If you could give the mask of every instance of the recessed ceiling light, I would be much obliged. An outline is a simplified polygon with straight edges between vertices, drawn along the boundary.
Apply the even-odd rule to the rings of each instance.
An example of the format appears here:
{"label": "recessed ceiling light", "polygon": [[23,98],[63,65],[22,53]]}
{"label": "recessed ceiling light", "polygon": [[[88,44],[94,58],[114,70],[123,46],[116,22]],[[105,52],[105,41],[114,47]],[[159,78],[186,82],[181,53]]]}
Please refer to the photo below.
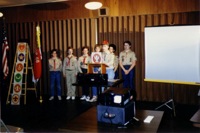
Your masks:
{"label": "recessed ceiling light", "polygon": [[85,8],[92,10],[94,10],[98,9],[102,7],[102,3],[100,2],[89,2],[85,4]]}
{"label": "recessed ceiling light", "polygon": [[4,16],[3,15],[2,11],[1,13],[0,11],[0,17]]}

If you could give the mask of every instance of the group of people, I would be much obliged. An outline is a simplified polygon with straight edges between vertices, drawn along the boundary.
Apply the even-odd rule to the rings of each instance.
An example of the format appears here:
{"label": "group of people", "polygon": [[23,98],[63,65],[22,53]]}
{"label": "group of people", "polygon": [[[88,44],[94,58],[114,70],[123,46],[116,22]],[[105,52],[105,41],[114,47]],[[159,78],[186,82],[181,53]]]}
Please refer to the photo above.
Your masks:
{"label": "group of people", "polygon": [[[80,50],[82,50],[82,56],[80,56],[77,60],[77,58],[73,53],[73,49],[72,47],[68,47],[67,51],[67,55],[64,59],[62,63],[61,59],[57,56],[58,52],[55,48],[51,52],[51,57],[49,60],[50,82],[50,87],[51,95],[49,99],[49,100],[53,100],[55,95],[54,90],[55,82],[56,84],[58,100],[61,100],[61,75],[62,73],[66,80],[67,94],[66,100],[70,99],[75,100],[76,92],[76,87],[71,84],[76,83],[76,77],[78,73],[87,73],[88,67],[88,63],[92,62],[91,56],[89,54],[89,49],[88,47],[84,47]],[[117,69],[118,71],[118,66],[120,66],[122,71],[123,84],[123,88],[128,88],[131,90],[135,90],[134,85],[134,68],[136,64],[136,60],[137,60],[135,53],[131,50],[131,43],[130,41],[126,41],[123,43],[124,49],[121,53],[120,51],[119,58],[115,53],[116,49],[116,45],[115,44],[111,44],[110,45],[108,41],[103,41],[103,43],[101,44],[96,44],[94,48],[94,52],[101,52],[102,58],[102,63],[103,63],[107,65],[106,69],[106,73],[108,76],[108,80],[110,80],[117,79],[119,75]],[[96,87],[92,87],[92,96],[90,99],[89,92],[89,88],[86,84],[85,86],[82,86],[82,96],[79,100],[85,100],[89,102],[93,102],[97,101],[97,89]],[[94,73],[100,73],[100,68],[96,67],[93,68]]]}

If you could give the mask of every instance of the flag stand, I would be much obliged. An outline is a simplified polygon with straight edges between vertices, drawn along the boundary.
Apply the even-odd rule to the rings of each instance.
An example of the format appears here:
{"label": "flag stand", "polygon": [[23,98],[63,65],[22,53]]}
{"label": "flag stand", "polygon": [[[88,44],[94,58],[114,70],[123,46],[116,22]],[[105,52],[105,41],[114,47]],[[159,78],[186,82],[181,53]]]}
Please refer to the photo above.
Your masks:
{"label": "flag stand", "polygon": [[[23,71],[24,71],[23,76],[24,74],[22,81],[21,90],[21,94],[20,96],[24,96],[24,104],[26,104],[26,100],[27,92],[28,90],[32,90],[35,91],[36,99],[37,97],[37,92],[35,83],[33,88],[27,88],[27,85],[28,81],[27,83],[28,70],[31,70],[32,76],[33,74],[33,66],[30,52],[29,45],[26,43],[25,61]],[[10,103],[9,99],[11,94],[11,88],[14,84],[14,71],[16,67],[17,58],[18,52],[17,53],[18,49],[16,49],[16,55],[15,53],[14,63],[12,71],[11,78],[9,86],[8,94],[7,97],[6,104]],[[20,100],[20,97],[19,98],[18,100]],[[29,62],[30,60],[30,64]],[[11,100],[13,100],[12,98]]]}
{"label": "flag stand", "polygon": [[[39,102],[42,103],[43,101],[42,97],[41,93],[42,95],[41,90],[41,80],[39,81],[40,83],[39,82],[40,89],[40,93]],[[34,84],[35,86],[37,89],[38,81]]]}
{"label": "flag stand", "polygon": [[40,98],[39,102],[42,103],[43,101],[42,96],[41,93],[42,95],[41,90],[41,79],[40,81]]}

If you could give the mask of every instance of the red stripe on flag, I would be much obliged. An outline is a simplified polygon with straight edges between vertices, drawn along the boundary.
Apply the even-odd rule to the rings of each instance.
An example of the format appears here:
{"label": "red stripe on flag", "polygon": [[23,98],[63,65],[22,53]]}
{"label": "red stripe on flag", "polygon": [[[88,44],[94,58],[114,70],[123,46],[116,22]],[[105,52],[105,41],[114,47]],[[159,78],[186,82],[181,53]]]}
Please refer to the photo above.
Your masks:
{"label": "red stripe on flag", "polygon": [[34,76],[35,80],[39,80],[40,76],[41,77],[42,70],[41,55],[40,50],[41,49],[37,48],[34,55]]}
{"label": "red stripe on flag", "polygon": [[38,26],[36,26],[36,33],[37,45],[34,56],[34,66],[33,71],[34,69],[33,82],[34,82],[36,83],[39,79],[41,77],[42,69],[42,64],[41,62],[42,58],[42,54],[40,44],[40,27]]}
{"label": "red stripe on flag", "polygon": [[2,58],[2,65],[3,69],[4,79],[8,76],[9,71],[7,59],[7,52],[9,49],[8,42],[7,41],[7,37],[5,37],[4,40],[2,48],[3,57]]}

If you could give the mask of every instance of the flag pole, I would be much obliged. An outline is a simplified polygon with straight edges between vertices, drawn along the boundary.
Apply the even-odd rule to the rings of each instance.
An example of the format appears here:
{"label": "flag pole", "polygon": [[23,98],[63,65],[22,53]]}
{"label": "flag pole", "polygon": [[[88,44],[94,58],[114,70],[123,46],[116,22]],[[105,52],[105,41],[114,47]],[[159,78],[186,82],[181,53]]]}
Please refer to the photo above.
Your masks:
{"label": "flag pole", "polygon": [[39,102],[42,103],[43,101],[42,97],[42,93],[41,92],[42,92],[41,87],[41,79],[40,81],[40,85],[39,83],[40,88],[40,98]]}
{"label": "flag pole", "polygon": [[[37,24],[36,29],[36,37],[37,43],[35,55],[34,67],[35,69],[34,74],[36,79],[38,80],[36,81],[39,82],[40,94],[39,102],[41,103],[43,102],[42,97],[41,83],[41,78],[40,80],[41,76],[41,72],[42,66],[41,60],[42,62],[42,57],[41,46],[40,37],[41,31],[40,33],[40,28],[39,24]],[[36,83],[36,84],[37,85],[39,83]],[[40,81],[38,81],[39,79]]]}
{"label": "flag pole", "polygon": [[[39,49],[40,50],[40,56],[43,53],[41,52],[41,44],[40,44],[41,42],[40,42],[40,27],[39,27],[39,24],[36,26],[36,30],[39,34],[37,34],[37,46]],[[39,88],[40,88],[40,100],[39,101],[41,103],[43,102],[43,99],[42,100],[41,79],[40,79]],[[41,56],[41,57],[43,57]],[[42,59],[42,58],[41,58]]]}

